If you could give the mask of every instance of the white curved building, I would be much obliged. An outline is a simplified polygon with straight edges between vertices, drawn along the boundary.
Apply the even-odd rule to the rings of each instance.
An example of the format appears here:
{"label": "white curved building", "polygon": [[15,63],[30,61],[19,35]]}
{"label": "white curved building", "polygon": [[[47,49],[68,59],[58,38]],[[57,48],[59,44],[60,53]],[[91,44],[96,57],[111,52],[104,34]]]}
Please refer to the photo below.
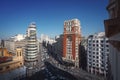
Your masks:
{"label": "white curved building", "polygon": [[[36,65],[37,61],[37,52],[38,54],[37,49],[37,43],[36,30],[36,24],[35,23],[31,23],[28,28],[27,31],[26,38],[27,42],[25,56],[25,64],[28,69],[34,69]],[[30,74],[29,71],[28,73]],[[32,71],[32,73],[33,73],[33,72]]]}

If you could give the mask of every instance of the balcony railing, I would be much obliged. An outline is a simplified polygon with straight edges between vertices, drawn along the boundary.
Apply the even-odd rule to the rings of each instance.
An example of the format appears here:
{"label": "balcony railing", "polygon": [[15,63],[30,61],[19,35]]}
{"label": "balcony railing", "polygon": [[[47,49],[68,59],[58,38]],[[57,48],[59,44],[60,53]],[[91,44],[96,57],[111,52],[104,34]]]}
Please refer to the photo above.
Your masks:
{"label": "balcony railing", "polygon": [[115,18],[113,19],[106,20],[104,21],[105,27],[105,31],[106,35],[108,38],[113,36],[119,33],[120,33],[120,18]]}

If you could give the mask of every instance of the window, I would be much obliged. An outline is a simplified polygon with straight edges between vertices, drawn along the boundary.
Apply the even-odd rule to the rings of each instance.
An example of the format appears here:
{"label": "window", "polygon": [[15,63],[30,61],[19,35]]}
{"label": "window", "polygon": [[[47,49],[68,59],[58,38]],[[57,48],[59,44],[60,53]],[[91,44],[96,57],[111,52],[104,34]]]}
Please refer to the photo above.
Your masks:
{"label": "window", "polygon": [[101,71],[104,71],[104,69],[101,69]]}
{"label": "window", "polygon": [[91,61],[91,59],[88,60]]}
{"label": "window", "polygon": [[17,55],[18,57],[18,53],[17,51]]}
{"label": "window", "polygon": [[100,49],[97,48],[96,50],[98,51]]}
{"label": "window", "polygon": [[100,53],[97,52],[96,54],[98,55]]}
{"label": "window", "polygon": [[98,39],[96,42],[98,43]]}
{"label": "window", "polygon": [[19,64],[22,65],[22,63]]}
{"label": "window", "polygon": [[108,43],[108,40],[105,42]]}
{"label": "window", "polygon": [[100,45],[97,44],[96,46],[98,47]]}
{"label": "window", "polygon": [[91,51],[88,52],[91,53]]}
{"label": "window", "polygon": [[111,8],[110,13],[110,18],[112,18],[116,17],[115,12],[115,8]]}
{"label": "window", "polygon": [[78,60],[78,57],[76,57],[76,60]]}
{"label": "window", "polygon": [[2,69],[4,68],[0,68],[0,71],[4,70]]}
{"label": "window", "polygon": [[102,56],[105,54],[101,53]]}
{"label": "window", "polygon": [[104,67],[103,63],[101,66]]}
{"label": "window", "polygon": [[103,48],[101,48],[101,51],[103,51]]}
{"label": "window", "polygon": [[102,43],[103,43],[102,39],[101,42]]}
{"label": "window", "polygon": [[91,46],[91,44],[88,45]]}
{"label": "window", "polygon": [[89,47],[89,49],[92,49],[92,47]]}
{"label": "window", "polygon": [[88,67],[91,68],[91,66]]}
{"label": "window", "polygon": [[99,64],[96,65],[99,66]]}
{"label": "window", "polygon": [[7,66],[6,69],[10,68],[10,66]]}
{"label": "window", "polygon": [[91,43],[90,39],[89,42],[90,43]]}
{"label": "window", "polygon": [[22,51],[21,53],[20,51],[20,57],[21,55]]}
{"label": "window", "polygon": [[91,55],[88,56],[91,57]]}
{"label": "window", "polygon": [[97,60],[96,62],[98,63],[100,61]]}
{"label": "window", "polygon": [[109,47],[109,45],[106,45],[106,47]]}
{"label": "window", "polygon": [[92,49],[95,50],[95,48]]}
{"label": "window", "polygon": [[[103,55],[101,58],[104,59]],[[103,61],[102,60],[102,62],[103,62]]]}
{"label": "window", "polygon": [[100,57],[97,56],[96,58],[98,59]]}
{"label": "window", "polygon": [[69,58],[70,60],[70,55]]}
{"label": "window", "polygon": [[88,63],[91,64],[91,62]]}
{"label": "window", "polygon": [[109,49],[107,49],[107,52],[109,52]]}
{"label": "window", "polygon": [[[99,70],[99,68],[95,68],[98,70]],[[99,67],[99,64],[98,65]]]}
{"label": "window", "polygon": [[103,44],[101,44],[101,47],[103,47]]}

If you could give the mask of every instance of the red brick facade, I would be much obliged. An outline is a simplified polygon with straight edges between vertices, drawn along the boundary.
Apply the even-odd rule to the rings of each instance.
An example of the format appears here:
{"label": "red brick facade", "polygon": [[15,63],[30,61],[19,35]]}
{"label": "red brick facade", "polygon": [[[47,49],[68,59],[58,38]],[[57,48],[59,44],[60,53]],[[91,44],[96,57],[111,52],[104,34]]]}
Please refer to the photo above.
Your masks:
{"label": "red brick facade", "polygon": [[63,57],[66,57],[66,43],[67,35],[64,34],[63,39]]}
{"label": "red brick facade", "polygon": [[[64,23],[64,27],[63,40],[63,58],[65,59],[69,59],[66,57],[70,57],[66,55],[69,54],[67,55],[71,55],[70,59],[68,60],[75,61],[77,56],[79,59],[79,56],[78,56],[79,52],[79,47],[81,34],[79,33],[81,33],[80,30],[80,24],[78,20],[68,20],[70,21],[65,21]],[[70,37],[71,37],[71,44],[72,44],[70,48],[68,44],[67,46],[67,38]],[[66,52],[70,50],[72,52],[68,53],[70,52]],[[75,52],[77,51],[75,50],[78,49],[78,52]],[[77,47],[76,49],[76,44],[77,46]],[[72,50],[71,48],[72,46]],[[77,55],[76,53],[77,53],[78,53]],[[76,42],[77,40],[77,43]]]}

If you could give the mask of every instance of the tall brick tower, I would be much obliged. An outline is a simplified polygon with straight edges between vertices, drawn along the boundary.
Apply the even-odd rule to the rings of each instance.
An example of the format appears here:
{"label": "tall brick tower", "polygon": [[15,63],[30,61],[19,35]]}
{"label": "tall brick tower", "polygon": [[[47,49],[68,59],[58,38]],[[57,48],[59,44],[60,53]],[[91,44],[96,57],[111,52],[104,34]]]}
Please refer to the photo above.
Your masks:
{"label": "tall brick tower", "polygon": [[81,33],[80,29],[81,31],[80,22],[78,19],[74,19],[70,20],[64,21],[64,26],[63,41],[63,57],[62,57],[64,61],[70,62],[74,63],[75,67],[79,67],[79,46],[81,39]]}

